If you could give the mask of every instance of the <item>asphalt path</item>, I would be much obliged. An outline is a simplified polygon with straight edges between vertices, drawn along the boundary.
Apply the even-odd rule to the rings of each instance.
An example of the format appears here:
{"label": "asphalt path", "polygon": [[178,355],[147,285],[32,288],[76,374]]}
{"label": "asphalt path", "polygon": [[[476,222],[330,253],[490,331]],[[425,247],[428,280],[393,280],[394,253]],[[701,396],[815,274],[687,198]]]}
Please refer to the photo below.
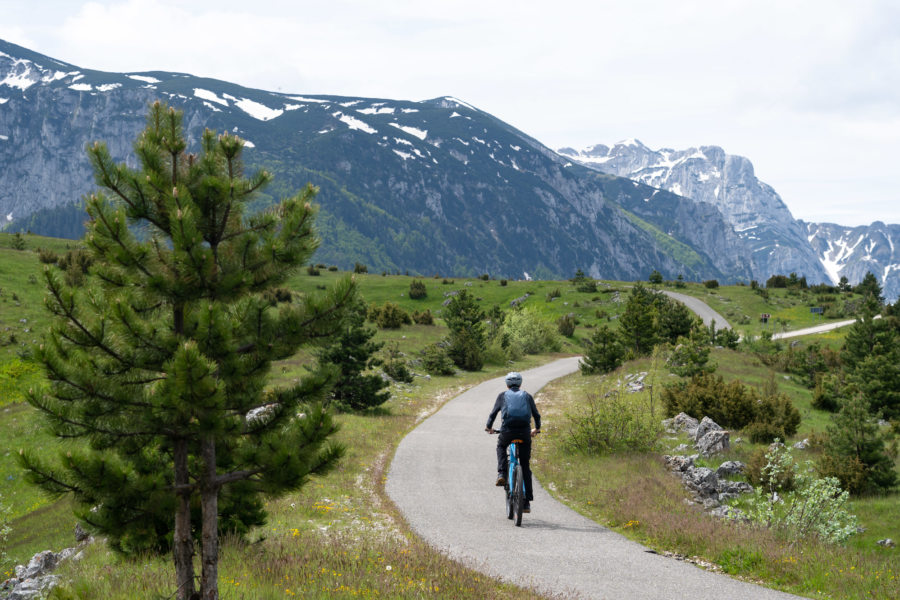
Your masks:
{"label": "asphalt path", "polygon": [[[855,323],[858,319],[849,319],[851,320],[838,321],[793,331],[773,334],[772,339],[783,339],[826,332]],[[881,315],[876,315],[872,318],[877,319],[881,318]]]}
{"label": "asphalt path", "polygon": [[[506,519],[503,490],[494,486],[496,475],[496,437],[484,433],[485,422],[498,393],[506,389],[502,377],[478,385],[448,402],[401,441],[388,473],[386,491],[418,536],[456,560],[494,577],[554,596],[627,600],[719,600],[727,598],[758,600],[796,598],[792,596],[700,569],[694,565],[652,553],[648,549],[584,517],[553,499],[536,481],[531,513],[524,515],[521,528]],[[562,359],[523,373],[523,387],[533,394],[548,382],[577,370],[578,357]]]}
{"label": "asphalt path", "polygon": [[714,320],[716,325],[716,330],[731,329],[731,326],[725,318],[699,299],[685,294],[664,290],[663,293],[670,297],[683,303],[693,312],[700,316],[707,328]]}

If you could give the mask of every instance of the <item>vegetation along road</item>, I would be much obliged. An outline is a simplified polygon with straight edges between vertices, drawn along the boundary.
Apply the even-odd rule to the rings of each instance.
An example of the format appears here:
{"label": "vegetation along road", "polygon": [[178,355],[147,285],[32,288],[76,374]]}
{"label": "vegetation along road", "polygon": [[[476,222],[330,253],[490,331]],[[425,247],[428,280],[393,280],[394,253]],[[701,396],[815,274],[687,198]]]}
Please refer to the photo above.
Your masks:
{"label": "vegetation along road", "polygon": [[[553,499],[536,481],[532,514],[525,515],[521,528],[515,528],[505,516],[503,493],[495,485],[495,438],[484,433],[484,422],[498,393],[506,388],[500,378],[478,385],[447,403],[443,408],[412,431],[399,445],[386,482],[387,492],[417,534],[433,546],[472,567],[503,580],[531,587],[546,594],[609,599],[718,599],[723,598],[770,599],[795,597],[702,570],[692,565],[652,553],[644,547],[593,522]],[[577,370],[579,358],[571,356],[525,372],[523,388],[533,393],[552,380]]]}

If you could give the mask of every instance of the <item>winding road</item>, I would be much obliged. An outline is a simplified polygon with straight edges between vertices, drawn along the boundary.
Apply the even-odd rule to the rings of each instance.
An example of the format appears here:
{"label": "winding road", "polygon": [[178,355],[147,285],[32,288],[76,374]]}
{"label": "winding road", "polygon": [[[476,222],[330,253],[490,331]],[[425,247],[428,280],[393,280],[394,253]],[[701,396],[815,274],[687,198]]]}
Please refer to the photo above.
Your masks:
{"label": "winding road", "polygon": [[[758,600],[796,598],[789,595],[702,570],[690,564],[654,554],[646,548],[582,516],[555,500],[535,480],[533,511],[524,518],[521,527],[515,527],[506,519],[503,492],[493,484],[496,476],[495,438],[482,431],[497,394],[505,388],[502,377],[480,384],[453,399],[404,438],[399,445],[387,477],[386,490],[417,535],[451,557],[498,579],[532,588],[544,594],[580,598],[628,600],[720,600],[725,597]],[[579,357],[568,357],[525,372],[523,387],[534,393],[550,381],[576,371]]]}

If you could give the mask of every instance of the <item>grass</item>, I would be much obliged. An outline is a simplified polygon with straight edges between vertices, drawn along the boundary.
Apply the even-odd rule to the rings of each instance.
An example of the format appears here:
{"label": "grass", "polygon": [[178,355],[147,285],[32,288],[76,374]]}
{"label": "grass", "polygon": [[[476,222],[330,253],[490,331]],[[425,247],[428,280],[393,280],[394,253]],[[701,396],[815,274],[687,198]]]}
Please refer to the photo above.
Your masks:
{"label": "grass", "polygon": [[[900,573],[895,549],[886,549],[874,544],[875,540],[896,535],[896,520],[900,498],[897,494],[878,498],[855,499],[851,507],[867,530],[842,547],[811,541],[790,540],[764,529],[725,522],[706,515],[698,506],[684,502],[690,498],[679,480],[665,471],[657,452],[592,456],[570,452],[565,444],[569,425],[566,417],[583,399],[586,392],[604,386],[599,377],[584,377],[578,374],[551,383],[537,398],[548,425],[544,428],[545,442],[535,456],[534,470],[542,482],[554,495],[583,514],[660,552],[681,556],[706,567],[800,595],[831,598],[900,598]],[[726,350],[714,354],[726,379],[733,374],[759,381],[767,378],[766,368],[746,360],[746,354],[728,358]],[[699,465],[716,466],[723,460],[745,460],[760,446],[744,442],[717,458],[698,461]],[[651,370],[655,366],[647,359],[626,365],[607,379],[622,378],[624,374]],[[662,439],[661,452],[684,441],[680,439]],[[790,386],[790,382],[780,379],[780,387]],[[635,394],[632,402],[647,402]]]}

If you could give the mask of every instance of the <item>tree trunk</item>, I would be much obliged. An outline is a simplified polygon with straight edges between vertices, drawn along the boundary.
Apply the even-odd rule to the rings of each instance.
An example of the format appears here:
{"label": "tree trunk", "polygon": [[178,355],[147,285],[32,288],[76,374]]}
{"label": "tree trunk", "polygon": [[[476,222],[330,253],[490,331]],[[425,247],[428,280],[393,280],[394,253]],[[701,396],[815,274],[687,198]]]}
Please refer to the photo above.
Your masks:
{"label": "tree trunk", "polygon": [[[173,549],[173,557],[175,565],[177,592],[177,600],[190,600],[194,593],[194,580],[193,557],[194,547],[191,530],[190,490],[178,487]],[[175,441],[173,454],[175,466],[175,486],[186,486],[190,484],[188,468],[187,443],[183,438]]]}
{"label": "tree trunk", "polygon": [[214,434],[208,434],[202,443],[202,455],[204,463],[204,471],[201,490],[202,526],[202,553],[201,600],[218,600],[218,532],[217,528],[218,516],[218,508],[217,504],[219,487],[216,481],[216,448]]}

